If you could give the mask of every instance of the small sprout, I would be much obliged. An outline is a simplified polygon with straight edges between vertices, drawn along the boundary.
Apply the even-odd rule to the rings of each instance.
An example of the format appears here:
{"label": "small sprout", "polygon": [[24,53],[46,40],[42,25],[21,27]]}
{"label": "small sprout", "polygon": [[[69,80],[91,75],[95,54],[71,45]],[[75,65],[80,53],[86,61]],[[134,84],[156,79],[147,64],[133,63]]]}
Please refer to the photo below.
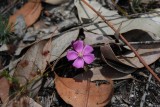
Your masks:
{"label": "small sprout", "polygon": [[8,42],[9,42],[10,36],[10,27],[12,26],[8,26],[8,19],[4,19],[0,14],[0,44],[4,44]]}
{"label": "small sprout", "polygon": [[75,68],[84,68],[84,64],[87,63],[85,64],[90,64],[94,61],[95,57],[93,53],[92,55],[91,52],[93,52],[93,48],[89,45],[85,45],[83,41],[82,40],[78,40],[74,42],[72,46],[73,48],[73,50],[68,50],[67,54],[67,58],[69,62],[70,61],[74,60],[73,65]]}

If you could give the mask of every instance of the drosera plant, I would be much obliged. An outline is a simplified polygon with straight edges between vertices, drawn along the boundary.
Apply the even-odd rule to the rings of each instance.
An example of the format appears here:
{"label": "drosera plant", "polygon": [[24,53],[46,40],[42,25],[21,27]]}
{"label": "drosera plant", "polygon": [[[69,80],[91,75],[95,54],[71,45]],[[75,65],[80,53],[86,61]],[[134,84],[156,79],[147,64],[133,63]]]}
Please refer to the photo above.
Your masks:
{"label": "drosera plant", "polygon": [[69,61],[73,61],[73,65],[72,63],[73,67],[80,69],[78,68],[85,68],[85,65],[90,64],[94,61],[95,57],[93,53],[92,55],[93,49],[93,47],[89,45],[85,44],[84,43],[82,40],[76,40],[78,41],[74,41],[72,44],[73,49],[72,50],[68,50],[67,52],[67,56],[66,56],[68,60]]}
{"label": "drosera plant", "polygon": [[[94,74],[92,71],[92,68],[94,68],[98,61],[98,54],[95,52],[94,53],[94,48],[96,51],[97,49],[87,44],[85,44],[83,40],[77,40],[71,43],[71,49],[68,50],[67,53],[66,57],[63,57],[59,63],[56,64],[59,65],[64,65],[61,69],[56,69],[55,74],[55,87],[58,94],[63,101],[73,106],[77,106],[77,104],[81,106],[98,107],[108,104],[112,97],[113,93],[113,82],[112,80],[108,78],[104,79],[101,80],[100,78],[97,80],[92,78]],[[108,90],[106,91],[101,91],[103,90]],[[58,68],[60,66],[56,67]],[[83,100],[87,99],[86,100],[86,101]],[[88,72],[83,72],[86,71]],[[66,64],[65,62],[66,60]]]}
{"label": "drosera plant", "polygon": [[[86,71],[90,71],[93,66],[94,66],[97,61],[95,57],[96,56],[98,55],[94,52],[95,47],[94,49],[93,47],[89,45],[84,43],[84,41],[79,38],[80,39],[71,42],[70,45],[69,49],[65,52],[67,53],[65,57],[63,57],[59,60],[58,61],[56,64],[55,68],[54,69],[56,74],[61,77],[72,78],[79,74],[80,74]],[[59,72],[60,71],[62,72]]]}

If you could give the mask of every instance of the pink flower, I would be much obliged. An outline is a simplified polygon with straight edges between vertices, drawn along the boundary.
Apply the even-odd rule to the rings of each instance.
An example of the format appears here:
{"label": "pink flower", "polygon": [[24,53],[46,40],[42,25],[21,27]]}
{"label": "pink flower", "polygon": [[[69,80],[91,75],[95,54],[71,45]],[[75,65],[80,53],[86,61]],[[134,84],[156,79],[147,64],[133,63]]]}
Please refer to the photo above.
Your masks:
{"label": "pink flower", "polygon": [[91,53],[93,50],[93,48],[92,47],[88,45],[84,45],[83,41],[81,40],[77,40],[79,41],[75,41],[73,44],[73,49],[75,50],[69,50],[67,53],[67,58],[69,61],[74,60],[76,61],[73,62],[73,66],[77,68],[83,68],[85,63],[87,64],[91,64],[94,60],[95,57],[93,53],[92,55]]}

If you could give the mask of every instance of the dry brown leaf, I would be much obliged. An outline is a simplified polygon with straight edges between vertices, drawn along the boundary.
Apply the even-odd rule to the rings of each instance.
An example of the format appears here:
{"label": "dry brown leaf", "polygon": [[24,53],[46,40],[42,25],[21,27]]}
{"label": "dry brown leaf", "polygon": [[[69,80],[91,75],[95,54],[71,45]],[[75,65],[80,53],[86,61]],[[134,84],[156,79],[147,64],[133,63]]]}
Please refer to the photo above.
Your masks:
{"label": "dry brown leaf", "polygon": [[18,79],[21,85],[23,85],[27,83],[27,81],[32,79],[37,75],[38,75],[39,70],[41,73],[44,72],[45,68],[47,64],[46,59],[46,57],[48,56],[44,55],[43,50],[44,45],[45,47],[46,41],[42,41],[38,43],[33,45],[25,54],[21,61],[18,64],[15,71],[15,74],[14,74]]}
{"label": "dry brown leaf", "polygon": [[113,81],[110,79],[106,79],[110,82],[109,83],[103,84],[101,84],[97,86],[96,83],[87,81],[88,80],[83,80],[83,78],[79,79],[68,78],[58,77],[56,74],[56,78],[55,82],[56,88],[58,92],[61,97],[66,103],[70,104],[74,107],[102,107],[109,103],[112,97],[113,93]]}
{"label": "dry brown leaf", "polygon": [[4,103],[8,100],[9,96],[9,91],[10,85],[8,80],[4,77],[0,77],[0,98],[2,102],[3,103]]}
{"label": "dry brown leaf", "polygon": [[[22,86],[31,81],[32,81],[33,84],[30,83],[30,85],[31,85],[29,89],[33,89],[34,86],[34,88],[41,84],[41,81],[37,82],[36,81],[36,86],[32,80],[36,80],[40,78],[42,73],[44,72],[47,65],[48,59],[49,61],[50,54],[47,54],[43,52],[44,47],[48,42],[44,40],[39,42],[38,43],[33,45],[26,53],[22,59],[18,64],[15,70],[14,76],[17,78],[21,86]],[[40,88],[36,88],[38,92],[38,90]],[[50,49],[48,52],[50,53]],[[36,91],[35,89],[34,91]]]}
{"label": "dry brown leaf", "polygon": [[16,23],[17,17],[21,15],[25,18],[25,22],[27,26],[28,27],[34,23],[39,17],[42,9],[41,2],[41,0],[31,0],[23,6],[20,10],[16,11],[14,15],[10,16],[9,21],[9,25],[12,25],[13,26],[12,30],[14,30],[14,25],[18,24]]}

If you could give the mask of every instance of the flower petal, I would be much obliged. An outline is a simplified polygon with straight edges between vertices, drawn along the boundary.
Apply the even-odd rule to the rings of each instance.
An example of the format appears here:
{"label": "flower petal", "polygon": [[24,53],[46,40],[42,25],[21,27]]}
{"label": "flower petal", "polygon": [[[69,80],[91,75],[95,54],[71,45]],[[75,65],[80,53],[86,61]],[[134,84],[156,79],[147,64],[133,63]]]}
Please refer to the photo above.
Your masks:
{"label": "flower petal", "polygon": [[73,66],[77,68],[83,68],[84,66],[84,62],[83,58],[78,57],[75,61],[74,60]]}
{"label": "flower petal", "polygon": [[92,52],[93,50],[93,48],[89,45],[85,45],[85,46],[83,50],[83,55],[86,55]]}
{"label": "flower petal", "polygon": [[78,53],[72,50],[68,50],[70,51],[67,51],[67,58],[70,62],[70,60],[74,60],[78,57]]}
{"label": "flower petal", "polygon": [[94,61],[95,57],[94,54],[86,54],[88,55],[84,55],[83,58],[85,62],[85,63],[90,64]]}
{"label": "flower petal", "polygon": [[83,48],[84,48],[84,44],[82,40],[79,40],[75,42],[74,41],[73,46],[74,50],[78,52],[82,52]]}

